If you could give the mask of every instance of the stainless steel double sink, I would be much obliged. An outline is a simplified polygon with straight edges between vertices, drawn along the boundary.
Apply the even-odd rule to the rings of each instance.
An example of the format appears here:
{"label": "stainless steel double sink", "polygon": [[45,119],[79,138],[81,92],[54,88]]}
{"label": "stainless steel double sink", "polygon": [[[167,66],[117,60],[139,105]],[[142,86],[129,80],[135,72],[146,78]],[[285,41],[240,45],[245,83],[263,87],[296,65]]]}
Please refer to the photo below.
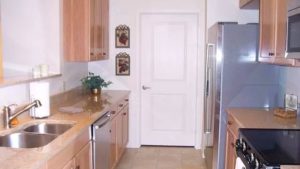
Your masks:
{"label": "stainless steel double sink", "polygon": [[22,148],[34,148],[41,147],[46,145],[52,141],[57,137],[65,132],[75,125],[73,124],[50,123],[49,123],[43,123],[35,124],[28,126],[13,133],[2,136],[0,136],[0,147]]}

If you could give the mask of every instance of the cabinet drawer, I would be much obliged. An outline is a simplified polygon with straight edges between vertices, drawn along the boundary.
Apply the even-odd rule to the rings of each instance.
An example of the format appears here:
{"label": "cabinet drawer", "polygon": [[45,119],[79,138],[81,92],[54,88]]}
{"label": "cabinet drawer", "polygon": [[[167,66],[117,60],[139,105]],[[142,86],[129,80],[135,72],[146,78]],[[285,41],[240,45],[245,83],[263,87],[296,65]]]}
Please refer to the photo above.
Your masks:
{"label": "cabinet drawer", "polygon": [[228,114],[227,127],[228,131],[229,129],[235,137],[238,137],[238,130],[240,127],[234,119],[230,114]]}

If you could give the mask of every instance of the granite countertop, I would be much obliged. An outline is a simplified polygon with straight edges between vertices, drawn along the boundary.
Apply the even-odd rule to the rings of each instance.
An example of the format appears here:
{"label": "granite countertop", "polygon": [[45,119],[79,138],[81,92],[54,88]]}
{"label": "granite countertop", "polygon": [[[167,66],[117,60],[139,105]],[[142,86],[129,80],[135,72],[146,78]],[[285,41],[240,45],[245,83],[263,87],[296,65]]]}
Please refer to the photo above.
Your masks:
{"label": "granite countertop", "polygon": [[2,124],[0,124],[0,135],[4,135],[21,129],[32,124],[44,122],[55,123],[60,123],[75,124],[73,127],[58,137],[47,145],[43,147],[28,149],[19,149],[3,147],[0,147],[0,169],[38,169],[44,166],[49,159],[53,157],[62,150],[93,123],[102,115],[109,110],[119,102],[125,99],[129,95],[130,91],[103,90],[101,96],[95,96],[78,88],[68,92],[51,97],[51,114],[49,118],[40,120],[30,118],[27,113],[18,118],[20,124],[16,127],[8,130],[4,129]]}
{"label": "granite countertop", "polygon": [[299,117],[292,119],[286,119],[279,117],[273,115],[273,109],[245,108],[229,108],[228,110],[227,108],[227,113],[233,117],[240,127],[245,128],[259,128],[280,129],[300,129],[300,117]]}

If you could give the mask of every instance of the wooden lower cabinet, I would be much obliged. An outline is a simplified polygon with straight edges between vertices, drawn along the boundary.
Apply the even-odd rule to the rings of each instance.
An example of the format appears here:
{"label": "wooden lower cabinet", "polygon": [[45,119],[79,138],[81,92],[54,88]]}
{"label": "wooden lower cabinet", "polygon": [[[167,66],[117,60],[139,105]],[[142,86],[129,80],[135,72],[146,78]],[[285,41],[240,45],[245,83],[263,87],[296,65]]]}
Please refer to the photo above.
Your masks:
{"label": "wooden lower cabinet", "polygon": [[124,107],[122,114],[122,126],[123,124],[122,131],[123,129],[122,134],[123,134],[122,137],[123,135],[122,140],[122,145],[125,149],[126,147],[128,142],[129,130],[129,109],[128,105]]}
{"label": "wooden lower cabinet", "polygon": [[238,138],[238,131],[240,127],[236,122],[233,117],[229,114],[228,113],[227,127],[226,144],[226,150],[225,165],[225,169],[233,169],[235,168],[236,154],[235,146],[235,142]]}
{"label": "wooden lower cabinet", "polygon": [[63,168],[64,169],[75,169],[75,159],[73,159],[69,161]]}
{"label": "wooden lower cabinet", "polygon": [[89,142],[80,152],[75,155],[75,157],[70,160],[62,169],[92,169],[92,156],[91,143]]}
{"label": "wooden lower cabinet", "polygon": [[117,145],[116,140],[117,142],[116,129],[116,120],[114,119],[112,119],[111,124],[111,142],[110,146],[111,144],[110,159],[110,169],[114,168],[116,164],[117,158]]}
{"label": "wooden lower cabinet", "polygon": [[111,153],[110,157],[111,157],[110,165],[110,169],[114,169],[125,151],[128,141],[128,116],[129,118],[128,104],[124,103],[122,103],[118,110],[111,121]]}
{"label": "wooden lower cabinet", "polygon": [[92,149],[91,142],[90,142],[75,156],[74,160],[75,159],[76,168],[74,169],[92,169],[93,165],[92,167]]}
{"label": "wooden lower cabinet", "polygon": [[225,161],[226,169],[234,169],[235,167],[236,156],[235,147],[235,141],[237,138],[228,130],[227,129],[226,143],[227,141],[226,148],[226,157]]}
{"label": "wooden lower cabinet", "polygon": [[62,150],[47,162],[48,167],[46,168],[51,169],[92,169],[92,154],[91,143],[89,135],[89,128],[88,128],[72,142],[65,148]]}

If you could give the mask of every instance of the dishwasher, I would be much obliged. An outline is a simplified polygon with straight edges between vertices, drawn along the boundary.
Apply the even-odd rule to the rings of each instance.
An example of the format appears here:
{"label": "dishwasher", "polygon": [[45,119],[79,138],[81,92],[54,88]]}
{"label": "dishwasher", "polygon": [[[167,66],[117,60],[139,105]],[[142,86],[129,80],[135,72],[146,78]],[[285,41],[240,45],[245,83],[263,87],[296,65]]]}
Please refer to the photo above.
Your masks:
{"label": "dishwasher", "polygon": [[110,116],[111,116],[110,112],[107,112],[99,118],[92,126],[92,139],[93,145],[92,143],[93,151],[93,168],[96,169],[109,169],[110,157],[110,141],[111,137],[110,122]]}

